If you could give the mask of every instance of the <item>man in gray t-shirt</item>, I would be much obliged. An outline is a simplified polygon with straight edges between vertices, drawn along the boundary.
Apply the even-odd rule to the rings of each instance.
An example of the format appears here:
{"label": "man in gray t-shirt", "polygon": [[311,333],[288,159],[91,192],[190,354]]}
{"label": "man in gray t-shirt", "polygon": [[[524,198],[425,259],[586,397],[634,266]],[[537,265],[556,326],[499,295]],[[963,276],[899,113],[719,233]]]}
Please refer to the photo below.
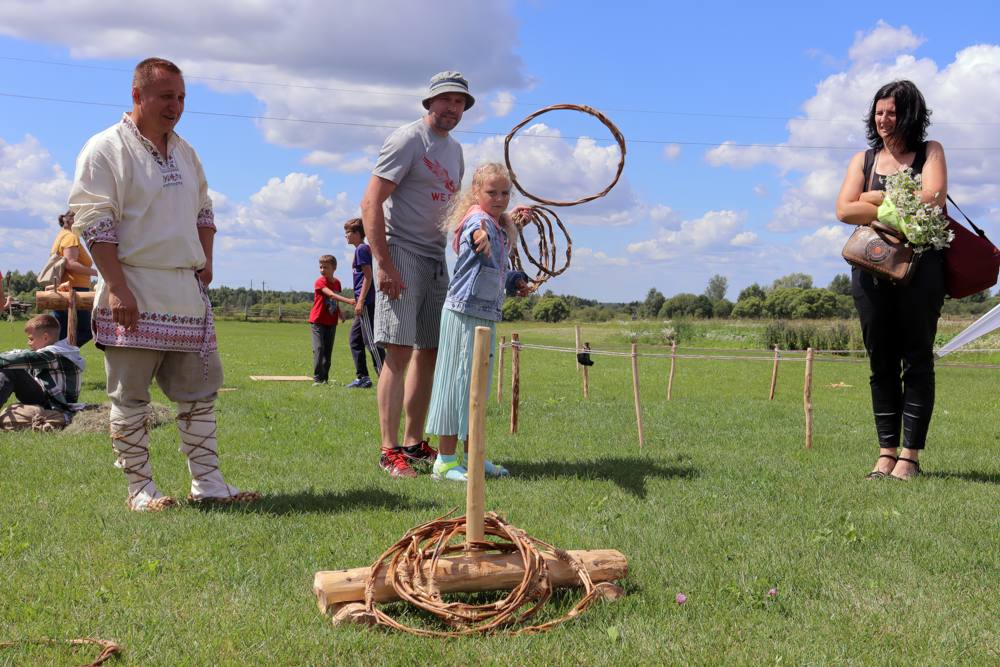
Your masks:
{"label": "man in gray t-shirt", "polygon": [[[474,104],[467,82],[459,72],[446,71],[432,77],[423,105],[428,112],[424,117],[393,132],[384,143],[361,204],[364,228],[376,265],[375,341],[387,351],[377,390],[381,437],[381,467],[395,477],[415,477],[411,463],[432,464],[436,455],[423,436],[436,359],[441,312],[448,287],[448,275],[445,260],[445,236],[439,226],[449,200],[459,190],[465,167],[461,145],[448,134],[462,119],[463,112]],[[397,436],[403,407],[406,415],[402,448]]]}

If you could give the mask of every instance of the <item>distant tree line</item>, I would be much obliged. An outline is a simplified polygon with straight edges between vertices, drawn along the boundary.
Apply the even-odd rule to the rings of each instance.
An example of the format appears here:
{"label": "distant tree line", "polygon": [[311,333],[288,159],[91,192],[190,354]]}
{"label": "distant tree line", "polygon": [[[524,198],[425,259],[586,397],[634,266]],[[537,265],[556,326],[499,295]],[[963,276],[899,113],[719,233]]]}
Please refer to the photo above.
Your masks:
{"label": "distant tree line", "polygon": [[[788,319],[850,319],[856,317],[851,291],[851,280],[848,274],[837,274],[826,287],[815,287],[811,276],[804,273],[792,273],[774,280],[768,287],[754,283],[741,290],[735,302],[727,300],[728,278],[718,274],[711,276],[703,294],[680,293],[667,297],[655,287],[649,289],[644,300],[628,302],[605,302],[568,295],[555,295],[551,290],[525,297],[507,298],[503,305],[503,319],[509,321],[527,320],[557,322],[568,319],[595,322],[628,319],[669,319],[686,318],[703,319],[718,318],[783,320]],[[286,291],[221,286],[209,288],[209,298],[217,313],[224,315],[244,313],[251,317],[271,318],[276,312],[293,319],[306,315],[313,299],[312,291],[292,290]],[[943,310],[944,315],[975,315],[985,313],[1000,302],[1000,296],[993,296],[986,290],[959,300],[946,300]],[[35,273],[13,271],[5,275],[5,288],[11,295],[24,301],[33,302],[35,292],[39,287]],[[353,314],[351,309],[342,307],[341,312],[348,320]],[[342,294],[353,297],[353,291],[349,286]]]}

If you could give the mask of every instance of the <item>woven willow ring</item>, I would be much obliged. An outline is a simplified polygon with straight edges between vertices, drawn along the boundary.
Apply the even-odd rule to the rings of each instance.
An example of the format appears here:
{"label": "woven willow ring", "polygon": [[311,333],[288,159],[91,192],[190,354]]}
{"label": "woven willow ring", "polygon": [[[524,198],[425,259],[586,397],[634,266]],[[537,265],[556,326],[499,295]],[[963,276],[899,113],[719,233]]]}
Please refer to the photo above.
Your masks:
{"label": "woven willow ring", "polygon": [[[617,183],[623,171],[625,162],[626,146],[624,137],[615,125],[605,115],[593,108],[585,105],[565,104],[555,104],[538,110],[528,116],[512,129],[505,139],[504,148],[505,163],[510,173],[512,183],[521,194],[537,202],[551,206],[570,206],[588,202],[606,195]],[[583,112],[596,118],[609,129],[617,142],[620,152],[620,158],[616,173],[610,184],[601,192],[573,201],[556,201],[545,199],[530,193],[518,182],[510,158],[510,144],[517,132],[523,127],[537,117],[551,111],[566,110]]]}

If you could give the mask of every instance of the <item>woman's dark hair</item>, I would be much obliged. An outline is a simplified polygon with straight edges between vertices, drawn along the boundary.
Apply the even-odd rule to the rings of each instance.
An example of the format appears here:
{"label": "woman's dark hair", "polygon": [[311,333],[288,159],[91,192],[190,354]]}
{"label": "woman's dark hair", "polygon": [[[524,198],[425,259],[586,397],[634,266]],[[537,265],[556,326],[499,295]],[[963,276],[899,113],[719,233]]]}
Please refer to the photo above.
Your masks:
{"label": "woman's dark hair", "polygon": [[930,123],[931,112],[926,106],[924,98],[915,84],[908,80],[898,80],[885,85],[878,90],[873,99],[866,120],[866,134],[869,145],[873,148],[879,149],[883,147],[884,143],[877,130],[875,116],[877,102],[890,97],[894,99],[896,110],[896,122],[894,135],[902,139],[907,151],[915,151],[926,137],[926,130]]}
{"label": "woman's dark hair", "polygon": [[65,213],[58,216],[58,223],[61,228],[65,228],[67,221],[73,222],[74,214],[71,210]]}

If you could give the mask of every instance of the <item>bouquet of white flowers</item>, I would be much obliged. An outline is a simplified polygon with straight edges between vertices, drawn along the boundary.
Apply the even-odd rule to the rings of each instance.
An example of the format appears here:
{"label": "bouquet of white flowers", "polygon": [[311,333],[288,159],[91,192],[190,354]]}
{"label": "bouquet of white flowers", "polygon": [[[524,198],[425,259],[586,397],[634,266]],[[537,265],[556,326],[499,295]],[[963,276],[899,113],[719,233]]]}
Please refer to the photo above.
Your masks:
{"label": "bouquet of white flowers", "polygon": [[948,228],[948,220],[940,206],[921,202],[922,180],[920,173],[914,176],[909,166],[885,178],[885,197],[878,209],[878,220],[902,233],[917,254],[932,248],[937,249],[948,248],[955,234]]}

